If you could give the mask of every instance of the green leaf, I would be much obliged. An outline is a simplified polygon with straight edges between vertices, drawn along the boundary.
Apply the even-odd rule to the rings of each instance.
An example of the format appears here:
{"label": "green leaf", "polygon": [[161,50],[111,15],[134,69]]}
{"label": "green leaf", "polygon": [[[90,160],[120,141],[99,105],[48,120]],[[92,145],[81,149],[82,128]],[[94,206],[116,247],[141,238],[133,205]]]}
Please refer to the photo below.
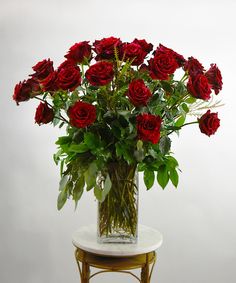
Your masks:
{"label": "green leaf", "polygon": [[188,113],[189,111],[189,109],[186,103],[182,103],[184,104],[181,104],[181,106],[185,113]]}
{"label": "green leaf", "polygon": [[100,140],[99,137],[98,137],[94,134],[90,132],[86,132],[84,135],[84,140],[85,146],[86,144],[89,149],[94,149],[98,148],[100,144]]}
{"label": "green leaf", "polygon": [[169,176],[168,171],[166,165],[161,165],[158,170],[157,175],[157,180],[159,184],[162,188],[163,189],[165,188],[168,183],[169,179]]}
{"label": "green leaf", "polygon": [[159,147],[162,154],[164,155],[168,153],[170,149],[171,145],[171,141],[169,137],[168,136],[165,136],[161,137],[161,138],[159,142]]}
{"label": "green leaf", "polygon": [[65,188],[68,181],[68,175],[64,175],[61,179],[59,185],[59,191],[63,191]]}
{"label": "green leaf", "polygon": [[147,190],[148,190],[153,186],[155,178],[155,175],[153,171],[151,170],[145,169],[144,172],[144,182],[146,186]]}
{"label": "green leaf", "polygon": [[87,170],[86,170],[84,174],[85,180],[87,187],[87,191],[91,190],[95,185],[96,184],[96,180],[97,170],[98,170],[97,166],[95,162],[92,162],[89,166]]}
{"label": "green leaf", "polygon": [[71,144],[68,150],[71,152],[82,153],[88,151],[89,149],[87,145],[83,143],[79,143],[81,144]]}
{"label": "green leaf", "polygon": [[189,104],[191,104],[195,103],[197,99],[194,97],[190,97],[186,99],[185,102]]}
{"label": "green leaf", "polygon": [[112,186],[112,183],[109,175],[108,173],[105,180],[103,194],[104,198],[104,200],[106,196],[109,192]]}
{"label": "green leaf", "polygon": [[82,174],[79,179],[76,181],[73,192],[73,199],[75,202],[75,210],[77,207],[78,201],[79,201],[83,193],[85,182],[84,177]]}
{"label": "green leaf", "polygon": [[172,183],[176,188],[178,186],[179,178],[178,173],[176,169],[172,169],[168,172],[170,173],[169,176]]}
{"label": "green leaf", "polygon": [[169,93],[173,93],[173,88],[172,88],[170,83],[166,81],[161,81],[162,88],[167,92]]}
{"label": "green leaf", "polygon": [[94,190],[94,194],[98,201],[102,202],[103,198],[102,191],[99,186],[95,185]]}
{"label": "green leaf", "polygon": [[175,123],[176,128],[177,127],[181,127],[184,123],[186,118],[185,116],[181,116]]}
{"label": "green leaf", "polygon": [[60,136],[56,142],[57,145],[67,144],[71,142],[71,137],[69,136],[62,136],[61,138]]}
{"label": "green leaf", "polygon": [[65,203],[67,199],[67,192],[66,190],[62,190],[59,194],[58,196],[57,203],[57,209],[60,210],[61,210]]}

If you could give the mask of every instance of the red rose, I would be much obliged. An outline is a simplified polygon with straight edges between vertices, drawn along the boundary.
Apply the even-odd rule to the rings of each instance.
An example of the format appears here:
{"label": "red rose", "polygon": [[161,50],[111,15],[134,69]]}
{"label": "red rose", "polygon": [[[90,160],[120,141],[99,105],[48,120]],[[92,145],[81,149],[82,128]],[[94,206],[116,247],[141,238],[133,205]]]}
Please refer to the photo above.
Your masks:
{"label": "red rose", "polygon": [[96,107],[91,104],[79,101],[69,108],[68,113],[68,117],[69,115],[71,125],[78,128],[84,128],[92,124],[96,119]]}
{"label": "red rose", "polygon": [[140,39],[135,39],[134,38],[133,43],[140,45],[144,52],[146,52],[146,56],[149,52],[151,52],[153,48],[153,45],[151,43],[147,43],[145,39],[139,40]]}
{"label": "red rose", "polygon": [[198,119],[200,131],[205,134],[209,136],[215,134],[220,125],[220,120],[218,117],[218,113],[210,113],[210,110],[209,110],[199,119]]}
{"label": "red rose", "polygon": [[158,142],[160,138],[160,132],[161,124],[162,120],[160,116],[157,116],[149,114],[144,113],[137,116],[136,121],[137,119],[137,124],[138,138],[144,141],[149,141],[153,143],[154,144],[158,143]]}
{"label": "red rose", "polygon": [[222,88],[223,83],[222,81],[222,77],[221,73],[219,69],[216,65],[217,64],[211,64],[211,66],[209,70],[205,73],[206,78],[207,77],[209,84],[210,82],[211,87],[214,91],[216,95],[217,95]]}
{"label": "red rose", "polygon": [[149,60],[149,64],[150,76],[154,79],[164,80],[168,80],[169,79],[169,75],[174,73],[181,65],[182,56],[178,54],[172,50],[168,48],[167,48],[160,44],[159,46],[154,53],[154,57]]}
{"label": "red rose", "polygon": [[55,91],[59,89],[57,81],[58,73],[59,72],[55,71],[51,73],[50,73],[47,78],[42,81],[41,82],[41,86],[42,84],[43,91]]}
{"label": "red rose", "polygon": [[101,40],[96,40],[93,45],[94,47],[94,51],[95,51],[97,55],[95,59],[97,60],[108,59],[113,59],[114,57],[114,50],[116,47],[119,53],[119,49],[122,43],[120,39],[118,38],[112,37],[108,37],[110,38],[104,38]]}
{"label": "red rose", "polygon": [[35,123],[40,124],[38,125],[45,124],[46,124],[52,121],[54,117],[54,113],[52,108],[49,108],[47,103],[40,102],[36,110],[35,117]]}
{"label": "red rose", "polygon": [[178,67],[182,67],[186,61],[183,56],[172,50],[173,49],[168,48],[161,44],[159,44],[159,48],[158,46],[157,50],[167,53],[165,52],[169,53],[173,54],[172,55],[175,59],[178,65]]}
{"label": "red rose", "polygon": [[210,99],[211,89],[206,76],[202,74],[199,74],[194,77],[189,76],[189,80],[187,84],[187,88],[191,95],[197,98],[205,100],[209,100]]}
{"label": "red rose", "polygon": [[32,77],[32,78],[27,79],[27,82],[31,87],[32,92],[31,97],[36,95],[40,94],[41,90],[40,84],[38,80]]}
{"label": "red rose", "polygon": [[190,76],[195,76],[199,74],[203,74],[204,72],[204,68],[200,62],[196,59],[193,57],[189,57],[184,66],[184,70],[188,72]]}
{"label": "red rose", "polygon": [[34,76],[32,77],[37,78],[38,80],[42,80],[46,78],[50,73],[54,71],[53,64],[53,63],[49,58],[48,60],[44,59],[44,60],[39,62],[34,66],[31,68],[36,72],[30,76]]}
{"label": "red rose", "polygon": [[101,61],[100,61],[91,66],[90,67],[87,71],[86,70],[85,76],[91,85],[96,86],[103,86],[107,84],[112,81],[114,74],[113,65],[111,62]]}
{"label": "red rose", "polygon": [[70,60],[65,60],[65,61],[61,63],[57,69],[58,73],[59,72],[63,69],[65,69],[72,66],[73,67],[77,67],[76,63],[74,61]]}
{"label": "red rose", "polygon": [[147,54],[143,49],[140,44],[134,43],[126,43],[122,45],[121,52],[121,56],[119,56],[125,60],[133,60],[131,64],[136,66],[142,64]]}
{"label": "red rose", "polygon": [[32,89],[32,87],[30,83],[24,80],[23,82],[19,82],[18,85],[17,83],[14,89],[13,100],[15,100],[17,104],[18,106],[20,102],[29,100],[31,95]]}
{"label": "red rose", "polygon": [[147,105],[148,100],[149,100],[152,95],[151,92],[142,79],[139,79],[132,81],[129,85],[128,93],[127,94],[131,102],[136,106],[140,106]]}
{"label": "red rose", "polygon": [[89,45],[89,41],[84,41],[82,42],[76,43],[71,47],[70,48],[68,52],[64,57],[77,63],[82,63],[84,60],[85,59],[89,60],[91,56],[91,46]]}
{"label": "red rose", "polygon": [[58,79],[57,83],[59,87],[63,90],[68,90],[72,91],[76,89],[80,84],[81,86],[81,79],[80,68],[77,66],[68,65],[68,67],[64,68],[61,69],[58,74]]}

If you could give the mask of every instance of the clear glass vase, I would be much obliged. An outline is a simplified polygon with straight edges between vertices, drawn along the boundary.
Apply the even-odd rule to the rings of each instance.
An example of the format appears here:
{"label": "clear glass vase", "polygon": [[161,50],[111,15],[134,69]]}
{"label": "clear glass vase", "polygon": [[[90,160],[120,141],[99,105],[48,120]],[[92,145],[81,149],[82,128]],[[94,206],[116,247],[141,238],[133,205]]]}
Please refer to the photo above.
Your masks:
{"label": "clear glass vase", "polygon": [[[138,173],[135,165],[129,165],[124,161],[122,162],[114,162],[109,164],[106,169],[106,173],[108,171],[112,184],[112,186],[108,194],[103,202],[98,202],[98,221],[97,225],[98,239],[98,243],[137,243],[138,227]],[[97,185],[102,189],[103,189],[105,177],[105,172],[100,172],[100,173],[97,179]]]}

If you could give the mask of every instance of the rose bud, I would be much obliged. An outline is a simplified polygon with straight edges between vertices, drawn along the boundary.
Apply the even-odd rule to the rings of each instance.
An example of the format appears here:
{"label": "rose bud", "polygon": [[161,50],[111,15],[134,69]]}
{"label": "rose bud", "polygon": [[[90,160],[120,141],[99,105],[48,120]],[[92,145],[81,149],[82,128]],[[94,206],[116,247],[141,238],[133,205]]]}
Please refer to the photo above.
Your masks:
{"label": "rose bud", "polygon": [[209,136],[213,135],[216,132],[220,125],[220,120],[218,117],[218,113],[211,113],[209,109],[204,115],[202,115],[200,119],[198,119],[200,131],[205,134]]}
{"label": "rose bud", "polygon": [[42,80],[46,78],[50,73],[54,71],[53,64],[53,63],[49,58],[48,60],[44,59],[44,60],[39,62],[34,66],[32,68],[35,72],[35,73],[31,75],[33,77],[39,79],[37,80]]}
{"label": "rose bud", "polygon": [[93,65],[86,71],[85,76],[91,85],[96,86],[103,86],[111,82],[113,78],[114,74],[113,65],[111,62],[101,61],[99,61]]}
{"label": "rose bud", "polygon": [[104,38],[101,40],[96,40],[93,45],[94,47],[94,51],[95,51],[97,55],[95,59],[98,60],[100,60],[107,59],[105,60],[114,59],[114,53],[115,47],[117,50],[119,54],[119,49],[122,43],[120,39],[118,38],[112,37],[108,37],[110,38]]}
{"label": "rose bud", "polygon": [[216,95],[217,95],[222,88],[223,83],[222,81],[222,77],[221,73],[219,69],[216,65],[217,64],[211,64],[211,66],[209,70],[205,73],[205,75],[207,78],[211,86],[211,87],[214,91]]}
{"label": "rose bud", "polygon": [[29,100],[31,96],[32,91],[32,87],[30,83],[29,82],[24,80],[23,82],[19,82],[18,85],[17,83],[14,89],[13,100],[15,100],[17,104],[18,106],[20,101],[21,102]]}
{"label": "rose bud", "polygon": [[86,59],[89,60],[91,56],[91,46],[89,45],[89,41],[85,41],[77,43],[76,43],[71,47],[70,48],[68,52],[65,56],[68,60],[74,61],[76,63],[83,63]]}
{"label": "rose bud", "polygon": [[40,102],[36,110],[35,117],[35,123],[40,124],[38,125],[45,124],[46,124],[52,121],[54,117],[54,113],[52,108],[49,108],[48,104],[46,103]]}
{"label": "rose bud", "polygon": [[205,100],[209,100],[210,99],[211,89],[206,76],[202,74],[199,74],[194,77],[189,76],[189,80],[187,84],[187,88],[189,92],[193,97]]}
{"label": "rose bud", "polygon": [[138,138],[141,140],[145,141],[149,141],[154,144],[158,143],[158,142],[160,138],[160,132],[161,124],[162,120],[160,116],[156,116],[151,114],[144,113],[137,116],[136,120],[137,122],[137,126]]}
{"label": "rose bud", "polygon": [[138,79],[133,81],[129,84],[127,95],[134,106],[145,106],[152,95],[152,94],[149,88],[147,87],[142,79]]}

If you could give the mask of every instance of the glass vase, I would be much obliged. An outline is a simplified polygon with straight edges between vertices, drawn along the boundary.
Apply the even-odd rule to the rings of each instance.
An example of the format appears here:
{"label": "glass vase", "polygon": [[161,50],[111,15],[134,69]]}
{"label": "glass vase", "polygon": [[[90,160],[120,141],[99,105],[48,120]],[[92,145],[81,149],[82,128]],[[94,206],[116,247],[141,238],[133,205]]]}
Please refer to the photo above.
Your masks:
{"label": "glass vase", "polygon": [[112,185],[108,194],[103,202],[98,202],[98,221],[97,225],[98,239],[99,243],[137,243],[138,227],[138,173],[135,165],[130,165],[125,162],[114,162],[107,165],[106,172],[100,172],[97,179],[97,184],[102,190],[104,186],[105,174],[109,173]]}

